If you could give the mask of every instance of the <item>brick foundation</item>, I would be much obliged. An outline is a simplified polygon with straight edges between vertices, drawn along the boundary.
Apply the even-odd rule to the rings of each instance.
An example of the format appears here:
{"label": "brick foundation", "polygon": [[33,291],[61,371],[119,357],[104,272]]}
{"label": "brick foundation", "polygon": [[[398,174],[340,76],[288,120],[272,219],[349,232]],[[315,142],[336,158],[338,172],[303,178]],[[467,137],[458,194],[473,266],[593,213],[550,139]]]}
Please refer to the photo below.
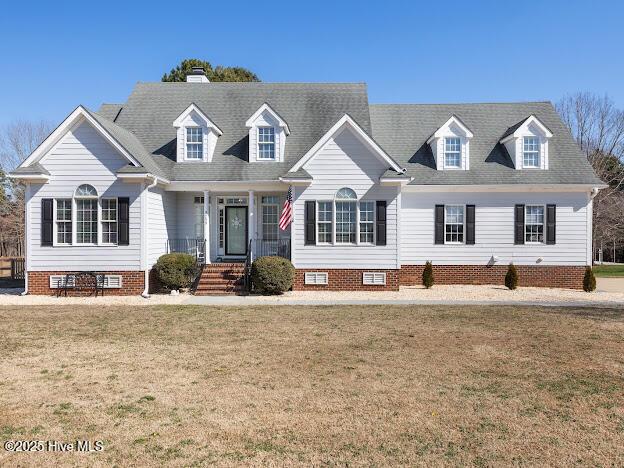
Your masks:
{"label": "brick foundation", "polygon": [[[399,270],[389,269],[320,269],[297,269],[295,275],[293,290],[320,290],[343,291],[352,291],[356,290],[363,291],[397,291],[399,288]],[[366,285],[362,284],[362,274],[364,271],[369,272],[386,272],[386,285]],[[305,272],[328,272],[328,285],[308,285],[304,284]]]}
{"label": "brick foundation", "polygon": [[[122,288],[118,289],[105,289],[104,294],[114,296],[122,295],[126,296],[139,295],[144,291],[144,271],[99,271],[95,273],[113,274],[122,276]],[[28,271],[28,293],[34,295],[57,295],[57,289],[53,289],[49,287],[49,279],[50,275],[63,275],[70,272],[65,271]],[[73,294],[71,289],[68,289],[68,296],[73,295],[77,295],[77,293]]]}
{"label": "brick foundation", "polygon": [[[519,279],[519,286],[544,287],[576,289],[582,289],[583,279],[585,271],[585,266],[562,266],[516,265]],[[471,284],[475,285],[490,284],[504,284],[504,279],[508,269],[508,265],[496,265],[492,266],[480,265],[433,265],[433,271],[436,284]],[[425,265],[403,265],[400,271],[400,285],[422,285],[422,273]]]}

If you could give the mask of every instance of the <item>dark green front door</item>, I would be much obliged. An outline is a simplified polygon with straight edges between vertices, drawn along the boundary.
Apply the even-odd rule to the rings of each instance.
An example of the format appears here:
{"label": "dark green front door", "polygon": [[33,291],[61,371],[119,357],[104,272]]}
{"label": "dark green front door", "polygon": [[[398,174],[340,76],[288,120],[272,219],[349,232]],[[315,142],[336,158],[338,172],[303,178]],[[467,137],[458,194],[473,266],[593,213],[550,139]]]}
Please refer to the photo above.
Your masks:
{"label": "dark green front door", "polygon": [[240,255],[242,256],[247,254],[248,233],[247,218],[247,207],[226,206],[225,209],[225,241],[226,247],[225,251],[226,255]]}

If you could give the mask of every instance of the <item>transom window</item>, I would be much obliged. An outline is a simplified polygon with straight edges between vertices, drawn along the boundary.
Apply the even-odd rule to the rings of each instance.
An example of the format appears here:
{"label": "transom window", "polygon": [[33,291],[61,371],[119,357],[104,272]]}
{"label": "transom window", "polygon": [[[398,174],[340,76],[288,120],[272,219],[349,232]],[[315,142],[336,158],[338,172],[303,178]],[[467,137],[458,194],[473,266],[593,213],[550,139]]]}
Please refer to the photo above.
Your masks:
{"label": "transom window", "polygon": [[97,197],[98,195],[97,191],[92,185],[86,184],[82,184],[76,189],[75,194],[76,197]]}
{"label": "transom window", "polygon": [[72,244],[72,199],[56,199],[56,215],[57,237],[57,244]]}
{"label": "transom window", "polygon": [[446,137],[444,140],[444,161],[445,167],[456,168],[461,168],[461,139],[458,137]]}
{"label": "transom window", "polygon": [[445,243],[464,243],[464,206],[458,205],[445,205]]}
{"label": "transom window", "polygon": [[534,243],[542,243],[544,240],[544,225],[545,211],[544,206],[538,205],[527,205],[525,208],[525,242]]}
{"label": "transom window", "polygon": [[203,129],[200,127],[186,127],[186,155],[187,159],[203,159]]}
{"label": "transom window", "polygon": [[540,145],[539,138],[534,136],[527,136],[523,138],[523,166],[529,168],[540,168]]}
{"label": "transom window", "polygon": [[277,240],[278,238],[279,205],[279,200],[277,196],[263,196],[261,200],[262,202],[262,235],[264,240]]}
{"label": "transom window", "polygon": [[108,244],[117,244],[117,235],[118,231],[117,224],[118,217],[117,216],[118,211],[117,208],[117,199],[113,198],[103,198],[101,201],[102,225],[102,242]]}
{"label": "transom window", "polygon": [[374,215],[375,203],[371,201],[361,201],[360,204],[360,243],[374,243]]}
{"label": "transom window", "polygon": [[275,129],[272,127],[258,127],[258,159],[267,160],[275,160]]}

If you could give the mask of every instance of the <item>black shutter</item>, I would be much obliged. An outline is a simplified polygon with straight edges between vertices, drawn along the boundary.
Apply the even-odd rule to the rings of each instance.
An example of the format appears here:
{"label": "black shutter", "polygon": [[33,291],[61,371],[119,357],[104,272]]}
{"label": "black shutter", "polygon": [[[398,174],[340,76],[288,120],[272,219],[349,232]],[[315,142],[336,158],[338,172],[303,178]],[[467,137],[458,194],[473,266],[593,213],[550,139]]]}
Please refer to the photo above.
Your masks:
{"label": "black shutter", "polygon": [[118,199],[118,245],[129,245],[129,197],[122,197]]}
{"label": "black shutter", "polygon": [[53,199],[47,198],[41,200],[41,246],[53,246]]}
{"label": "black shutter", "polygon": [[444,205],[435,205],[435,244],[444,244]]}
{"label": "black shutter", "polygon": [[305,201],[305,245],[316,245],[316,201]]}
{"label": "black shutter", "polygon": [[552,204],[547,205],[546,216],[546,244],[556,244],[556,205]]}
{"label": "black shutter", "polygon": [[387,239],[387,218],[386,214],[387,210],[386,200],[380,200],[376,202],[376,245],[381,246],[386,245]]}
{"label": "black shutter", "polygon": [[521,204],[515,206],[515,220],[514,225],[515,229],[514,241],[515,244],[524,244],[525,242],[524,230],[525,216],[525,205]]}
{"label": "black shutter", "polygon": [[475,205],[466,205],[466,245],[475,245]]}

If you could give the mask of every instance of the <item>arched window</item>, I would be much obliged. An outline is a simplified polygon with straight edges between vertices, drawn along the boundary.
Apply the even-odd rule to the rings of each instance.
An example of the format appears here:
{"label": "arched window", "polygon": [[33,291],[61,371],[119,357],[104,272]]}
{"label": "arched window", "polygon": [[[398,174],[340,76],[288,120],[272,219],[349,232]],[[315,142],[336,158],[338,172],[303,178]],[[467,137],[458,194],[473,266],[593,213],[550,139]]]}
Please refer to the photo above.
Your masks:
{"label": "arched window", "polygon": [[76,212],[76,240],[77,244],[97,244],[98,240],[98,206],[97,191],[93,186],[86,184],[82,184],[75,190]]}
{"label": "arched window", "polygon": [[87,184],[82,184],[76,189],[75,193],[75,197],[78,198],[97,198],[98,194],[96,189],[91,185]]}
{"label": "arched window", "polygon": [[335,195],[336,219],[336,243],[355,243],[356,239],[357,195],[352,189],[345,187],[338,190]]}

